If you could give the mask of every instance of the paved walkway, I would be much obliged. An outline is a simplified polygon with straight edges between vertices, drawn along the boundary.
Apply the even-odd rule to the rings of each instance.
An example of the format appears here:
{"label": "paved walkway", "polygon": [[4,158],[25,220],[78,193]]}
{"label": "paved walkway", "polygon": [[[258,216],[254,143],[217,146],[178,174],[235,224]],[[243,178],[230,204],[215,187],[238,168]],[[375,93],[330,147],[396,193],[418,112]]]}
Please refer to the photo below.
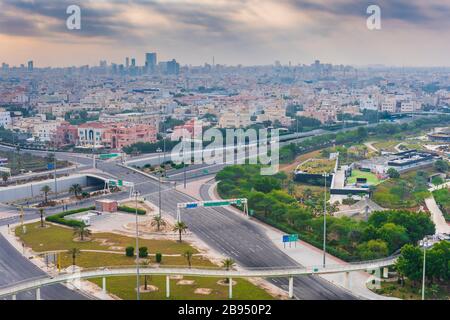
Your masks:
{"label": "paved walkway", "polygon": [[450,234],[450,226],[446,221],[444,217],[442,212],[436,202],[433,196],[429,197],[429,198],[425,199],[425,202],[427,207],[431,213],[432,219],[436,227],[436,234],[440,234],[445,233]]}

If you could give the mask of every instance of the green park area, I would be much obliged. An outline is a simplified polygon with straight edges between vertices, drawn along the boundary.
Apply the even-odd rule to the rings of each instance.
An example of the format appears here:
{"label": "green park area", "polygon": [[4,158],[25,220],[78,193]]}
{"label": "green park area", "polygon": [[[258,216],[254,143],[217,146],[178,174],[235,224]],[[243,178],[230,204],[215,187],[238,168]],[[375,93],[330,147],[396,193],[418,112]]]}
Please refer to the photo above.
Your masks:
{"label": "green park area", "polygon": [[356,183],[358,178],[363,178],[367,179],[367,183],[370,185],[377,185],[381,183],[382,181],[378,179],[378,177],[374,174],[371,172],[366,172],[358,170],[354,170],[353,169],[352,174],[347,180],[348,183],[350,184],[354,184]]}
{"label": "green park area", "polygon": [[[82,268],[92,268],[112,266],[130,266],[136,263],[134,254],[127,254],[127,250],[135,245],[135,238],[113,233],[92,233],[84,228],[84,240],[80,241],[80,228],[73,229],[69,227],[46,223],[44,227],[39,223],[27,224],[25,232],[20,226],[15,229],[15,233],[25,245],[38,254],[50,251],[60,251],[60,267],[64,269],[74,264]],[[222,267],[214,264],[196,249],[186,242],[180,242],[172,240],[160,240],[139,238],[139,248],[147,247],[146,253],[139,257],[141,266],[181,267],[216,268]],[[171,287],[172,299],[227,299],[228,287],[221,282],[223,279],[194,277],[188,279],[174,280]],[[235,279],[233,299],[248,299],[263,300],[274,299],[274,297],[261,288],[244,279]],[[107,279],[108,285],[108,292],[122,299],[136,299],[135,282],[135,277],[112,277]],[[142,299],[165,299],[165,277],[157,276],[151,277],[142,277],[142,285],[146,282],[150,290],[142,292]],[[101,285],[101,279],[92,279],[91,282]]]}
{"label": "green park area", "polygon": [[[219,181],[218,192],[222,198],[230,198],[243,197],[248,198],[249,208],[253,213],[254,217],[279,229],[289,234],[299,234],[301,239],[321,249],[323,242],[323,195],[318,188],[314,189],[310,187],[298,190],[295,183],[282,173],[272,176],[260,176],[260,167],[251,165],[225,167],[216,177]],[[337,217],[331,216],[327,218],[327,248],[331,254],[347,261],[360,261],[381,258],[388,256],[408,243],[415,243],[426,235],[434,233],[434,225],[427,214],[403,210],[391,210],[373,213],[366,222],[344,217]],[[332,206],[327,209],[332,211]]]}
{"label": "green park area", "polygon": [[[381,287],[374,289],[375,293],[407,300],[420,300],[422,296],[423,262],[424,257],[422,248],[408,244],[401,249],[399,258],[396,263],[391,269],[396,272],[396,278],[391,278],[389,282],[385,281],[381,282]],[[433,247],[427,249],[426,257],[425,282],[425,299],[430,300],[450,300],[450,272],[448,264],[450,260],[450,241],[443,241],[433,245]]]}
{"label": "green park area", "polygon": [[[54,159],[52,156],[45,157],[41,157],[33,155],[25,151],[0,151],[0,158],[8,159],[8,164],[5,166],[11,169],[11,174],[14,175],[21,173],[21,171],[27,172],[31,171],[36,172],[40,172],[48,170],[48,163],[52,163],[53,165]],[[56,165],[58,169],[59,168],[63,168],[69,166],[69,162],[65,161],[57,161]]]}
{"label": "green park area", "polygon": [[335,168],[336,160],[317,159],[310,159],[298,166],[298,170],[299,170],[305,173],[314,174],[330,173],[333,172],[334,168]]}

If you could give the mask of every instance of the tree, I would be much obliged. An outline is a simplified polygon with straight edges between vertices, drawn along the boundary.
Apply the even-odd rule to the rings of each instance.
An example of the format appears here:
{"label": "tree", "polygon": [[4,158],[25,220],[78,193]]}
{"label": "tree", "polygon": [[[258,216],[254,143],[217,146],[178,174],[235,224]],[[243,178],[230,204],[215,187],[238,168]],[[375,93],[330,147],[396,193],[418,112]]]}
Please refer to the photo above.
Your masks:
{"label": "tree", "polygon": [[76,264],[76,259],[81,253],[81,251],[77,248],[74,248],[70,249],[66,252],[71,256],[72,260],[72,265],[75,266]]}
{"label": "tree", "polygon": [[186,233],[188,228],[186,224],[184,222],[180,221],[179,221],[174,225],[173,230],[174,232],[178,232],[179,234],[179,242],[182,242],[182,233]]}
{"label": "tree", "polygon": [[128,246],[127,248],[126,246],[125,252],[127,257],[133,257],[134,255],[134,247],[130,246]]}
{"label": "tree", "polygon": [[401,250],[401,254],[397,261],[395,266],[398,273],[402,280],[402,285],[404,282],[404,277],[406,277],[412,281],[413,281],[414,286],[416,281],[420,280],[422,276],[422,267],[423,261],[422,252],[419,247],[414,246],[410,244],[406,244]]}
{"label": "tree", "polygon": [[83,225],[79,226],[74,229],[74,234],[80,241],[84,241],[85,237],[89,237],[91,235],[91,231],[88,229]]}
{"label": "tree", "polygon": [[140,247],[139,250],[139,258],[147,258],[148,256],[148,248],[146,247]]}
{"label": "tree", "polygon": [[189,268],[191,268],[192,264],[192,262],[193,252],[190,250],[186,250],[183,255],[186,259],[188,263]]}
{"label": "tree", "polygon": [[396,170],[393,168],[389,168],[387,172],[388,176],[393,179],[397,179],[400,178],[400,173]]}
{"label": "tree", "polygon": [[372,260],[381,258],[387,256],[389,251],[388,246],[386,242],[382,240],[371,240],[367,242],[365,242],[357,246],[357,250],[359,257],[363,260]]}
{"label": "tree", "polygon": [[44,228],[44,209],[42,208],[39,209],[40,219],[40,224],[41,228]]}
{"label": "tree", "polygon": [[75,197],[79,197],[77,196],[82,193],[82,189],[81,185],[77,184],[75,184],[70,187],[69,191],[72,195],[73,193]]}
{"label": "tree", "polygon": [[5,172],[3,172],[2,175],[2,179],[4,183],[5,184],[6,184],[9,178],[9,173]]}
{"label": "tree", "polygon": [[449,164],[445,160],[439,159],[434,164],[435,169],[440,172],[445,173],[449,170]]}
{"label": "tree", "polygon": [[379,229],[378,229],[377,233],[380,239],[385,241],[388,245],[390,253],[396,250],[400,248],[409,241],[409,239],[406,228],[402,226],[397,225],[391,222],[385,224]]}
{"label": "tree", "polygon": [[153,217],[151,224],[151,226],[155,226],[157,227],[157,231],[160,231],[160,227],[162,227],[166,226],[166,222],[163,218],[158,215],[158,216]]}
{"label": "tree", "polygon": [[41,192],[44,193],[44,199],[46,205],[48,202],[48,195],[51,190],[51,188],[47,185],[46,185],[41,188]]}
{"label": "tree", "polygon": [[234,260],[231,258],[227,258],[222,261],[222,266],[227,270],[225,271],[230,271],[236,264]]}

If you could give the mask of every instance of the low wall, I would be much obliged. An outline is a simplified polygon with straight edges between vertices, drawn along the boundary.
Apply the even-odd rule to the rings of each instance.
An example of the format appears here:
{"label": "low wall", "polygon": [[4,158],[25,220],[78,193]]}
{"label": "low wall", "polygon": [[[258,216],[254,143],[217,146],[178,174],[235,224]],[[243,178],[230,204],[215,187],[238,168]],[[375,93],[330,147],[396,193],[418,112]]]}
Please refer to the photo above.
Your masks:
{"label": "low wall", "polygon": [[42,195],[41,189],[47,184],[51,189],[52,195],[57,189],[58,192],[68,192],[71,186],[78,183],[81,187],[85,187],[97,185],[103,183],[104,180],[93,176],[85,175],[75,175],[73,176],[58,178],[57,180],[56,189],[54,179],[47,180],[15,186],[12,186],[4,188],[0,188],[0,202],[4,203],[30,199]]}

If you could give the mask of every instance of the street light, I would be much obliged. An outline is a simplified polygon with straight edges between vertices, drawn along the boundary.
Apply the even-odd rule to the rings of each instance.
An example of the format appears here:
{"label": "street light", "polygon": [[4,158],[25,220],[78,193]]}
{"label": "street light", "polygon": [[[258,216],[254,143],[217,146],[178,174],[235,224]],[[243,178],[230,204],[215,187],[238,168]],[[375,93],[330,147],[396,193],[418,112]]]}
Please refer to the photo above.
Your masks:
{"label": "street light", "polygon": [[420,241],[420,245],[421,247],[422,245],[424,254],[423,259],[423,270],[422,287],[422,300],[425,300],[425,289],[426,271],[426,252],[427,248],[429,245],[430,244],[427,237],[424,238],[424,239]]}
{"label": "street light", "polygon": [[159,179],[158,178],[159,184],[159,216],[160,218],[162,214],[161,205],[162,207],[161,194],[161,177],[162,173],[161,168],[162,164],[161,163],[161,152],[162,152],[161,148],[159,148],[155,151],[158,153],[158,159],[160,168]]}
{"label": "street light", "polygon": [[327,179],[329,176],[328,172],[323,174],[324,180],[324,212],[323,217],[324,215],[323,226],[323,266],[325,269],[326,265],[326,212],[327,214],[326,209],[327,198],[326,194],[327,186]]}
{"label": "street light", "polygon": [[139,260],[139,240],[138,221],[138,205],[137,207],[138,201],[138,196],[140,195],[139,191],[135,191],[134,193],[135,201],[135,206],[136,226],[136,266],[137,276],[136,280],[137,286],[137,300],[140,300],[140,287]]}

